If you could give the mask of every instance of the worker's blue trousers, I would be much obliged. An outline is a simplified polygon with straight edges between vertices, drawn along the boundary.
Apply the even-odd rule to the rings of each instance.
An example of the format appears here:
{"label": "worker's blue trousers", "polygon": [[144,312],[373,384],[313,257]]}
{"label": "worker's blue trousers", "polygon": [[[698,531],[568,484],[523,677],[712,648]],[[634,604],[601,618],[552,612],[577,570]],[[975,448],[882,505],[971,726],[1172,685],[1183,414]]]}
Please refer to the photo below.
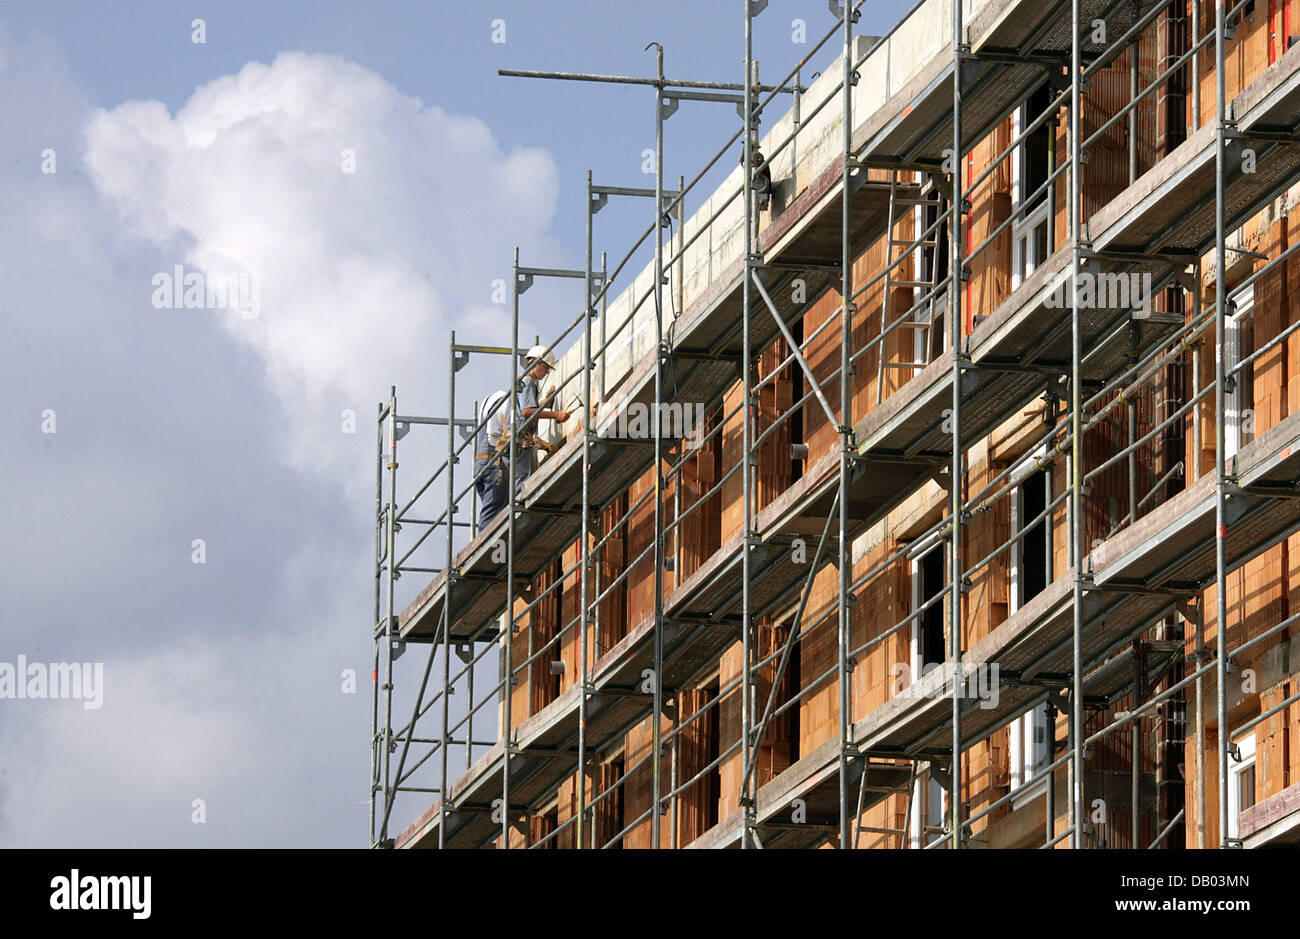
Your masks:
{"label": "worker's blue trousers", "polygon": [[[508,505],[507,490],[509,468],[500,461],[493,464],[493,469],[483,472],[492,460],[476,458],[474,467],[479,504],[478,529],[483,530],[500,511]],[[531,474],[533,467],[533,449],[527,449],[520,452],[520,459],[515,461],[515,491],[516,497]]]}

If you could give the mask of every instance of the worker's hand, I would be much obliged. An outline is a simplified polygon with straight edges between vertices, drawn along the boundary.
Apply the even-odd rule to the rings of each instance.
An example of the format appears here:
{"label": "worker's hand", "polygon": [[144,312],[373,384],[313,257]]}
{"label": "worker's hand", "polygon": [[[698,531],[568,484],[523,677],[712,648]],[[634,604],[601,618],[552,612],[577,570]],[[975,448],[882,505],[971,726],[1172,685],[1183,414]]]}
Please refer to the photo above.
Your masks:
{"label": "worker's hand", "polygon": [[560,423],[563,423],[567,421],[571,415],[571,411],[559,411],[555,413],[555,420]]}

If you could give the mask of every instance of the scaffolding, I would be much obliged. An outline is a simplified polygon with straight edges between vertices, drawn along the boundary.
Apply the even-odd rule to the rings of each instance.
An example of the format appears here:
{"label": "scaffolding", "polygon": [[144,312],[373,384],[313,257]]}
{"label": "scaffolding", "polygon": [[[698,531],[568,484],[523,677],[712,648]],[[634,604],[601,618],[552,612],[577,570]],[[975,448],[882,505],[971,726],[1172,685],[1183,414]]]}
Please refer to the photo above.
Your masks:
{"label": "scaffolding", "polygon": [[[653,847],[858,847],[864,833],[898,846],[963,848],[1021,789],[970,812],[970,748],[1041,707],[1049,739],[1035,779],[1046,779],[1043,847],[1090,847],[1085,775],[1090,749],[1124,733],[1131,749],[1131,846],[1160,847],[1189,816],[1179,797],[1155,800],[1153,827],[1139,828],[1141,734],[1174,749],[1184,744],[1185,700],[1190,689],[1198,747],[1205,748],[1207,679],[1213,685],[1219,846],[1231,846],[1227,793],[1231,739],[1300,699],[1294,694],[1228,733],[1227,670],[1235,657],[1295,627],[1297,613],[1230,647],[1226,575],[1300,529],[1300,416],[1287,417],[1228,455],[1228,394],[1253,363],[1300,328],[1296,322],[1234,364],[1225,361],[1225,328],[1237,298],[1286,264],[1299,241],[1229,286],[1230,235],[1300,178],[1300,60],[1288,52],[1228,99],[1225,40],[1250,4],[1215,5],[1213,26],[1202,35],[1198,2],[1180,22],[1191,36],[1143,85],[1136,51],[1143,32],[1185,5],[1124,0],[924,0],[885,38],[855,35],[863,0],[829,0],[835,23],[779,83],[758,83],[751,29],[766,0],[744,0],[745,80],[732,85],[667,79],[660,45],[653,77],[502,71],[512,77],[611,82],[654,88],[656,139],[654,189],[586,184],[586,267],[576,271],[513,265],[511,345],[500,348],[449,343],[446,417],[403,416],[394,388],[377,413],[371,846],[616,847],[647,823]],[[456,472],[489,412],[457,417],[457,374],[476,357],[502,356],[507,390],[520,379],[519,299],[540,277],[583,281],[582,311],[547,347],[576,343],[582,353],[556,393],[580,404],[582,426],[515,491],[515,461],[507,459],[507,508],[478,530],[475,475]],[[1068,568],[966,648],[972,584],[1022,548],[1064,512]],[[736,104],[741,124],[693,179],[665,189],[662,129],[682,100]],[[854,668],[869,652],[941,623],[943,666],[912,677],[911,691],[862,712]],[[1063,131],[1066,157],[1052,144],[1045,178],[974,244],[971,199],[1032,135]],[[971,316],[968,296],[975,264],[1046,202],[1046,249],[989,314]],[[939,549],[946,569],[941,587],[863,641],[855,641],[855,605],[893,571]],[[840,108],[838,156],[761,227],[762,176],[781,158],[797,171],[801,129]],[[761,782],[762,748],[780,719],[832,688],[837,732]],[[790,456],[806,464],[783,492],[758,498],[759,454],[807,414],[817,414],[837,443],[816,460],[798,443]],[[1067,485],[992,547],[969,534],[974,521],[1005,508],[1026,475],[1065,466]],[[612,196],[654,200],[650,226],[612,269],[594,254],[594,218]],[[1185,140],[1141,166],[1138,115],[1176,81],[1193,90]],[[687,253],[739,204],[742,246],[689,307],[685,290]],[[1127,129],[1127,187],[1085,216],[1082,178],[1088,157],[1115,127]],[[448,458],[406,498],[398,498],[398,442],[414,424],[446,426]],[[686,574],[688,526],[725,491],[739,491],[740,528]],[[920,17],[948,25],[947,51],[892,88],[888,59]],[[1084,279],[1100,274],[1145,277],[1174,310],[1080,302]],[[1010,466],[971,457],[978,443],[1038,398],[1044,419]],[[687,504],[682,474],[739,419],[740,458]],[[703,826],[682,805],[739,755],[736,810]],[[922,506],[910,537],[855,570],[855,542],[907,502]],[[686,199],[739,143],[740,186],[712,196],[709,214],[687,235]],[[613,638],[604,611],[648,562],[651,613]],[[409,718],[395,726],[393,662],[413,642],[429,649]],[[1191,422],[1195,460],[1170,464],[1141,492],[1137,462]],[[1112,114],[1085,113],[1084,93],[1105,69],[1128,62],[1128,100]],[[563,645],[576,649],[574,682],[517,721],[517,691],[538,674],[564,678]],[[594,402],[650,406],[650,434],[638,440],[603,432]],[[1137,402],[1191,360],[1192,394],[1141,426]],[[699,766],[691,742],[739,694],[738,738]],[[838,86],[808,107],[800,69],[839,37]],[[655,251],[647,287],[634,278],[626,317],[609,324],[610,290],[649,238]],[[975,174],[966,158],[1033,93],[1044,99]],[[606,365],[621,343],[634,360],[637,313],[649,303],[655,327],[647,356],[611,383]],[[665,405],[700,401],[712,417],[697,440],[664,433]],[[786,694],[800,645],[826,639],[834,662]],[[1127,504],[1098,534],[1091,488],[1121,477]],[[739,670],[684,705],[688,689],[738,641]],[[436,794],[437,802],[395,838],[393,808],[400,793]],[[598,755],[650,719],[644,755],[603,764]],[[869,807],[905,794],[904,828],[865,826]],[[520,823],[568,784],[574,810],[539,827]],[[760,118],[792,97],[790,131],[760,147]],[[781,375],[796,376],[793,403],[773,416],[760,403]],[[400,612],[395,581],[410,571],[433,576]],[[866,77],[887,82],[882,106],[870,114],[855,91]],[[1198,756],[1196,845],[1205,846],[1206,768]],[[1117,427],[1123,439],[1089,467],[1087,440]],[[1214,473],[1200,472],[1202,418],[1213,417]],[[883,239],[882,269],[855,280],[855,260]],[[1203,591],[1215,588],[1215,646],[1204,650]],[[634,518],[650,518],[649,542],[633,555],[626,545]],[[833,600],[814,601],[814,580],[830,566],[837,571]],[[419,519],[417,505],[442,479],[442,513]],[[631,781],[649,772],[648,806],[629,811]],[[504,397],[511,440],[536,428]],[[994,706],[971,706],[970,684],[992,678]],[[1213,51],[1214,102],[1201,102],[1200,71]],[[942,817],[919,810],[925,786],[941,787]],[[1202,258],[1213,254],[1214,298],[1202,298]],[[1057,825],[1057,777],[1064,772],[1067,824]],[[1215,378],[1202,386],[1200,357],[1208,339]],[[422,546],[442,554],[438,568],[411,563]],[[831,295],[838,311],[815,324],[810,312]],[[574,577],[579,601],[570,617],[561,598]],[[813,358],[838,333],[838,362]],[[491,739],[477,739],[475,719],[497,721]],[[1199,654],[1184,659],[1184,628],[1193,629]],[[436,755],[437,786],[417,783]],[[452,773],[451,749],[464,750],[464,773]],[[649,472],[652,482],[634,499],[629,488]],[[1065,205],[1065,232],[1055,232],[1056,205]],[[1066,740],[1056,741],[1056,713],[1066,717]],[[1231,162],[1248,145],[1251,171]],[[868,387],[875,405],[853,412]]]}

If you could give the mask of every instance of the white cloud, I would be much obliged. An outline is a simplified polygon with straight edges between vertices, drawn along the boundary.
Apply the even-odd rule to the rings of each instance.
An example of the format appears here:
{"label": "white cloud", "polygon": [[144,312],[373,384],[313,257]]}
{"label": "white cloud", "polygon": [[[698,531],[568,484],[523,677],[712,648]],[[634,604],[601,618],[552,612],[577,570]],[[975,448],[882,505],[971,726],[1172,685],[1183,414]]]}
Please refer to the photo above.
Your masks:
{"label": "white cloud", "polygon": [[[8,702],[0,717],[0,845],[354,845],[364,841],[369,709],[373,437],[365,419],[394,382],[411,412],[440,407],[447,327],[465,341],[500,344],[506,310],[489,302],[492,278],[507,277],[514,243],[538,264],[564,260],[547,233],[558,189],[550,156],[532,149],[505,153],[484,124],[404,97],[374,73],[334,58],[296,54],[211,82],[174,115],[154,101],[92,111],[54,49],[10,40],[0,22],[0,126],[0,201],[14,209],[0,232],[0,266],[12,336],[1,347],[0,547],[12,561],[0,573],[8,613],[0,623],[0,660],[104,661],[104,708],[88,712],[75,702]],[[181,263],[197,269],[256,271],[263,286],[261,319],[151,308],[149,275]],[[39,416],[47,407],[58,412],[58,435],[42,435]],[[40,174],[39,153],[58,148],[58,174]],[[357,410],[357,435],[340,434],[339,410]],[[189,822],[194,797],[208,800],[207,825]],[[190,564],[190,540],[207,540],[207,564]],[[344,668],[358,675],[356,695],[339,690]],[[357,174],[340,170],[343,149],[357,151]],[[432,467],[404,457],[404,473]]]}
{"label": "white cloud", "polygon": [[[223,313],[228,333],[260,354],[276,394],[291,416],[284,453],[297,468],[338,469],[354,481],[356,465],[341,458],[337,444],[310,427],[349,406],[365,419],[391,383],[433,406],[443,393],[446,330],[459,324],[471,341],[497,343],[508,324],[508,308],[490,303],[493,278],[506,277],[514,243],[535,255],[554,257],[558,251],[547,233],[558,195],[557,171],[548,153],[526,148],[504,153],[482,120],[456,115],[405,96],[372,71],[331,56],[287,53],[268,65],[255,63],[200,88],[174,116],[159,102],[134,102],[94,114],[86,130],[87,163],[97,185],[137,232],[175,262],[214,272],[252,272],[261,284],[261,316],[255,320]],[[345,150],[355,155],[356,173],[344,172]]]}
{"label": "white cloud", "polygon": [[[9,755],[0,782],[6,805],[0,841],[10,847],[187,847],[357,844],[365,831],[365,782],[359,759],[339,760],[339,747],[352,745],[360,757],[365,746],[368,675],[358,674],[356,695],[341,694],[338,650],[314,648],[299,636],[214,642],[185,638],[167,649],[141,656],[108,655],[103,663],[103,707],[87,711],[79,700],[6,701],[12,721],[0,726],[0,743]],[[193,819],[194,799],[205,802],[207,819],[199,824]]]}

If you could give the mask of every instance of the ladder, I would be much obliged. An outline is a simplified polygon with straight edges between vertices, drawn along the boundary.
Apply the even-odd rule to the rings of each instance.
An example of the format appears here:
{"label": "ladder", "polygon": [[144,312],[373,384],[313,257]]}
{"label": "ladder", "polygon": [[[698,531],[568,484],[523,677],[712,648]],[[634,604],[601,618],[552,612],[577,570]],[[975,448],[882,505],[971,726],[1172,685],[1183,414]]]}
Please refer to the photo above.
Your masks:
{"label": "ladder", "polygon": [[[931,363],[931,331],[935,321],[937,256],[938,242],[933,234],[913,245],[913,240],[896,238],[896,225],[901,217],[899,211],[909,212],[918,207],[942,208],[942,201],[935,197],[902,197],[898,191],[898,170],[891,172],[890,184],[884,284],[881,303],[881,328],[879,336],[876,405],[882,403],[885,370],[892,368],[919,370]],[[921,337],[921,361],[886,362],[885,337],[895,329],[909,329]],[[924,256],[914,257],[912,263],[914,278],[918,263],[928,279],[893,279],[894,247],[900,247],[904,250],[899,260],[915,249],[928,249],[936,253],[927,265]],[[894,323],[889,323],[889,306],[893,288],[921,289],[921,297]],[[919,233],[929,227],[923,223],[913,229]]]}
{"label": "ladder", "polygon": [[857,808],[854,821],[852,848],[859,849],[861,836],[865,833],[871,833],[898,836],[900,849],[907,847],[914,792],[919,774],[919,761],[911,760],[910,765],[910,775],[907,781],[897,788],[888,790],[890,795],[899,794],[906,789],[907,797],[904,819],[904,827],[900,829],[870,829],[862,825],[862,817],[865,806],[865,793],[868,787],[869,762],[863,765],[857,800]]}

